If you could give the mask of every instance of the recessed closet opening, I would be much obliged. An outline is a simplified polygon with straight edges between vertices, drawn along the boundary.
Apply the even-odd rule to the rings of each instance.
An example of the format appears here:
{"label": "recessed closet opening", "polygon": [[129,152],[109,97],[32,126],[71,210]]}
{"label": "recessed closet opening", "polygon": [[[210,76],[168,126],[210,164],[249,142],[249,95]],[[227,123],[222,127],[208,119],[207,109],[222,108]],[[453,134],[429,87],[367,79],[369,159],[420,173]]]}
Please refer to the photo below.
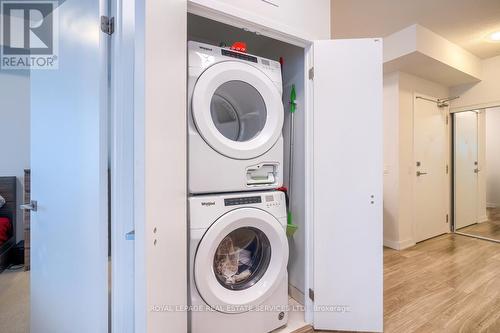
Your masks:
{"label": "recessed closet opening", "polygon": [[[246,54],[282,62],[282,73],[283,91],[282,95],[284,122],[282,131],[284,143],[283,187],[287,188],[289,221],[297,227],[293,235],[288,236],[289,251],[288,272],[288,289],[290,302],[288,325],[279,332],[289,332],[306,325],[303,310],[306,280],[306,179],[306,115],[307,103],[305,95],[307,80],[306,65],[306,52],[304,48],[261,35],[253,32],[189,13],[187,22],[188,40],[207,44],[218,47],[229,47],[236,42],[245,42],[247,47]],[[225,124],[215,125],[227,137],[233,137],[239,135],[237,131],[230,128],[224,128]],[[254,135],[255,129],[258,125],[256,118],[256,123],[249,124],[247,135]],[[291,100],[295,100],[295,112],[292,120]],[[245,89],[244,85],[238,88]],[[292,154],[293,160],[289,159]]]}

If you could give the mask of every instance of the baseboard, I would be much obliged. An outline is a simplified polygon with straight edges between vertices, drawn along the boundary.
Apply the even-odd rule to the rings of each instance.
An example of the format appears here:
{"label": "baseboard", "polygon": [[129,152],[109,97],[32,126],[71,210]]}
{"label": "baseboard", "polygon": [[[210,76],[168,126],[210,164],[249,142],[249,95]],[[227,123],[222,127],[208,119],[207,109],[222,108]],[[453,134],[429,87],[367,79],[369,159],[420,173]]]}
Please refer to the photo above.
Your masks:
{"label": "baseboard", "polygon": [[402,241],[396,241],[385,239],[384,239],[383,243],[385,247],[388,247],[397,250],[403,250],[413,246],[416,244],[412,239],[410,239]]}
{"label": "baseboard", "polygon": [[308,326],[305,326],[294,331],[291,333],[314,333],[314,330],[312,326],[310,325],[306,325]]}
{"label": "baseboard", "polygon": [[478,223],[488,222],[487,221],[489,220],[488,216],[481,216],[483,217],[478,217]]}
{"label": "baseboard", "polygon": [[299,303],[304,306],[305,302],[305,298],[304,293],[302,293],[299,289],[294,286],[290,284],[288,286],[288,290],[289,296],[296,300]]}

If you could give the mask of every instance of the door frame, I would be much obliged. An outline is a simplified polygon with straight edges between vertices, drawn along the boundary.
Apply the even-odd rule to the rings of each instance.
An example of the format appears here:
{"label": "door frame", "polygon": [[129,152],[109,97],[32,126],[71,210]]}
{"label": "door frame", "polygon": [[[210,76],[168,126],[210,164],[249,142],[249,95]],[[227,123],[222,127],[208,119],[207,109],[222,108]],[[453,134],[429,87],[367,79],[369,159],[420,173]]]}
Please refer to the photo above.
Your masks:
{"label": "door frame", "polygon": [[236,27],[245,28],[251,31],[258,31],[260,35],[272,38],[290,44],[300,47],[304,49],[304,83],[305,128],[305,178],[305,197],[307,198],[305,204],[305,249],[306,253],[305,258],[304,308],[305,322],[313,325],[314,317],[314,303],[308,294],[307,290],[314,290],[313,285],[314,260],[313,255],[314,230],[313,199],[313,126],[314,113],[313,102],[313,81],[309,79],[309,69],[313,67],[313,40],[308,40],[276,30],[272,27],[251,22],[252,17],[245,12],[238,12],[238,16],[230,16],[224,11],[206,7],[192,1],[188,1],[188,12],[200,16]]}
{"label": "door frame", "polygon": [[[476,135],[479,136],[479,115],[477,114],[479,110],[475,110],[455,112],[450,114],[451,130],[451,153],[452,159],[450,160],[451,168],[451,212],[451,225],[450,223],[451,231],[454,233],[460,234],[460,232],[457,232],[456,219],[457,214],[456,213],[456,171],[455,148],[456,140],[455,136],[456,132],[456,114],[464,112],[476,112],[476,121],[477,131]],[[479,187],[478,189],[479,181],[476,187],[476,194],[478,195]],[[475,212],[477,218],[477,202]],[[479,141],[477,137],[477,143],[479,147]],[[479,148],[478,150],[478,156],[479,154]],[[479,159],[479,156],[476,158]]]}
{"label": "door frame", "polygon": [[[416,228],[417,224],[416,217],[416,185],[417,179],[415,176],[416,168],[415,163],[416,159],[415,138],[415,121],[416,103],[417,97],[437,101],[437,97],[430,96],[422,93],[414,92],[413,95],[412,120],[412,154],[413,158],[411,170],[412,174],[412,190],[411,188],[412,196],[412,231],[413,243],[417,244],[417,235]],[[445,157],[448,170],[445,186],[445,197],[446,207],[445,211],[448,217],[448,224],[449,224],[447,233],[452,232],[451,224],[451,212],[452,214],[451,206],[453,201],[451,187],[452,181],[451,162],[451,154],[453,150],[451,146],[452,144],[450,120],[450,108],[448,105],[446,113],[445,135],[447,143],[445,141],[446,148]],[[432,101],[428,102],[432,104]]]}
{"label": "door frame", "polygon": [[[495,102],[485,103],[465,107],[453,108],[450,109],[450,116],[454,116],[455,113],[471,111],[483,110],[485,111],[490,108],[500,107],[500,101]],[[456,231],[455,224],[455,215],[454,217],[455,203],[454,194],[455,190],[454,185],[454,181],[450,187],[452,195],[452,203],[451,201],[453,215],[451,217],[451,232],[457,234],[464,236],[485,240],[500,243],[500,241],[493,239],[485,237],[468,234],[462,232]],[[452,154],[454,151],[454,141],[454,134],[452,131],[450,138],[452,141]],[[452,176],[454,180],[454,156],[453,156],[451,166]]]}
{"label": "door frame", "polygon": [[110,157],[110,191],[111,229],[110,302],[110,318],[111,332],[134,332],[134,236],[134,149],[133,145],[134,137],[130,134],[134,132],[134,85],[130,79],[134,74],[134,24],[131,16],[134,15],[134,0],[109,0],[109,15],[115,18],[115,30],[110,41],[109,47],[110,51],[110,128],[109,143]]}

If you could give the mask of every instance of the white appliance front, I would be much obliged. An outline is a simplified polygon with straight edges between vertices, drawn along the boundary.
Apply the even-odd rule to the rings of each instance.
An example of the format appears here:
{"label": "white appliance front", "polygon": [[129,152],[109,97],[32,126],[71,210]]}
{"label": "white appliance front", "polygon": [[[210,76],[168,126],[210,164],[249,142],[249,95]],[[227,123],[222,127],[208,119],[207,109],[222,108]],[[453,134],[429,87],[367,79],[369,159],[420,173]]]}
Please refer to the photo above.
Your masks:
{"label": "white appliance front", "polygon": [[282,98],[281,68],[278,62],[201,43],[189,42],[188,57],[189,68],[188,89],[189,187],[190,193],[211,193],[271,189],[282,186],[283,150],[282,130],[284,117]]}
{"label": "white appliance front", "polygon": [[288,251],[288,244],[286,236],[286,212],[284,194],[280,192],[248,192],[238,194],[211,196],[197,196],[189,198],[190,224],[190,318],[189,325],[191,333],[212,332],[260,332],[265,333],[285,325],[287,321],[288,301],[287,291],[288,281],[287,271]]}

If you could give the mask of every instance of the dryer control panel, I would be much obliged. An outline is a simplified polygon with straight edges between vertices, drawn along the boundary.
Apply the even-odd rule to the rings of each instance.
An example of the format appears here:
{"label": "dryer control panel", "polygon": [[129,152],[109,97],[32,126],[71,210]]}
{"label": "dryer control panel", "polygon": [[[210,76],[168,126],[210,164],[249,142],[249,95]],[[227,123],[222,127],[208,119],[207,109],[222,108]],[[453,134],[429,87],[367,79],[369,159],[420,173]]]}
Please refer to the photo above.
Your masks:
{"label": "dryer control panel", "polygon": [[199,75],[207,68],[219,62],[226,61],[234,59],[238,61],[242,61],[260,69],[271,79],[281,93],[282,91],[282,87],[281,66],[279,62],[271,59],[264,58],[254,55],[240,52],[203,43],[192,41],[188,41],[188,57],[189,75]]}

